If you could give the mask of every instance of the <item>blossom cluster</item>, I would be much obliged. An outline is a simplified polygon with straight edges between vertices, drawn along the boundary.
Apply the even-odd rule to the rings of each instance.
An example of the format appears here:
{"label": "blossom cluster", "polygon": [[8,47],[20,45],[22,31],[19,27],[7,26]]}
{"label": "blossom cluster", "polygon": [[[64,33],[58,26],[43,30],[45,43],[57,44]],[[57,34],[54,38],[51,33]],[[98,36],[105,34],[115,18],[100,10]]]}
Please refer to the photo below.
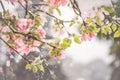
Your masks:
{"label": "blossom cluster", "polygon": [[88,34],[86,34],[82,35],[81,40],[84,41],[88,40],[91,41],[92,39],[93,38],[98,34],[92,33]]}
{"label": "blossom cluster", "polygon": [[67,4],[68,0],[43,0],[49,5],[55,7],[57,7],[62,4],[62,6],[63,6]]}
{"label": "blossom cluster", "polygon": [[[115,32],[114,37],[120,37],[119,32],[120,34],[120,29],[116,29],[118,28],[116,24],[113,23],[112,26],[109,20],[104,20],[106,19],[106,15],[112,15],[113,17],[112,19],[115,19],[114,18],[113,13],[114,15],[114,9],[112,8],[109,9],[109,7],[103,7],[100,9],[91,10],[90,13],[84,17],[84,15],[79,8],[79,5],[78,5],[76,0],[42,0],[41,2],[37,3],[31,0],[6,0],[14,6],[14,3],[16,6],[16,3],[20,5],[24,11],[25,14],[21,14],[15,15],[11,14],[9,10],[3,9],[5,8],[3,4],[2,6],[3,10],[2,14],[0,14],[0,18],[4,20],[0,22],[0,36],[1,40],[5,40],[3,41],[6,42],[10,48],[10,52],[12,53],[15,51],[19,53],[21,55],[27,55],[41,44],[45,44],[50,50],[49,55],[55,59],[61,58],[63,57],[63,53],[66,48],[70,47],[73,41],[76,43],[80,44],[82,42],[87,40],[89,41],[93,39],[100,31],[101,29],[103,34],[111,34],[113,30]],[[68,3],[68,7],[72,8],[76,15],[72,19],[67,21],[63,20],[62,19],[55,16],[54,13],[54,11],[56,15],[56,10],[61,17],[62,15],[62,13],[59,7],[67,5]],[[80,27],[79,28],[78,32],[72,31],[69,30],[73,28],[70,28],[75,24]],[[52,34],[53,41],[51,42],[50,43],[47,37],[46,38],[47,33],[51,33],[49,36]],[[46,16],[50,19],[52,18],[51,23],[52,21],[54,22],[49,25],[45,23],[48,22]],[[48,28],[51,32],[46,32]],[[46,30],[45,31],[45,27],[47,26]],[[21,15],[24,15],[24,17],[22,16],[21,18]],[[64,23],[68,23],[67,25]],[[56,35],[58,36],[54,36],[54,34]],[[62,35],[62,39],[61,37],[60,35]],[[109,14],[107,13],[108,11],[109,13]],[[50,28],[47,27],[50,26]],[[30,6],[29,4],[30,2]]]}

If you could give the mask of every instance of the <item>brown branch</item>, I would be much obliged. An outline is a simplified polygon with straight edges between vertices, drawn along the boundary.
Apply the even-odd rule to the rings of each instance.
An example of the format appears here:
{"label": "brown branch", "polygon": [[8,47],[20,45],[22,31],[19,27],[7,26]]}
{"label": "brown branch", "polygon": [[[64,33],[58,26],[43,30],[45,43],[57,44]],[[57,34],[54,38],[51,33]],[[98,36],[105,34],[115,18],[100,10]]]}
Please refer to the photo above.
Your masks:
{"label": "brown branch", "polygon": [[34,3],[36,4],[32,4],[32,6],[50,6],[48,4],[40,3]]}
{"label": "brown branch", "polygon": [[65,21],[60,19],[53,15],[40,9],[38,9],[37,8],[36,13],[37,11],[42,12],[55,19],[66,23],[73,22],[73,20],[69,21]]}
{"label": "brown branch", "polygon": [[21,36],[32,38],[34,40],[36,40],[40,42],[48,45],[54,48],[55,48],[57,47],[51,44],[41,40],[36,38],[36,37],[31,35],[31,33],[27,33],[27,34],[20,32],[15,31],[4,19],[5,18],[0,18],[1,19],[5,22],[5,23],[10,29],[13,33],[23,35]]}
{"label": "brown branch", "polygon": [[28,14],[28,1],[27,0],[23,0],[26,2],[25,9],[25,19]]}
{"label": "brown branch", "polygon": [[10,45],[1,37],[0,36],[0,40],[2,40],[8,47],[12,49],[19,55],[26,61],[29,63],[31,63],[31,61],[30,61],[25,57],[22,55],[15,49]]}
{"label": "brown branch", "polygon": [[6,13],[5,7],[4,6],[2,0],[0,0],[0,3],[2,7],[4,15],[3,13],[4,16]]}
{"label": "brown branch", "polygon": [[25,16],[29,13],[34,19],[34,15],[29,9],[28,11],[28,6],[25,7],[19,0],[18,2],[21,6],[26,12],[25,11]]}
{"label": "brown branch", "polygon": [[81,11],[76,0],[74,0],[74,2],[71,0],[70,1],[72,5],[72,7],[75,13],[79,16],[80,16],[83,22],[83,24],[86,28],[87,25],[85,24],[87,24],[84,20],[82,16]]}

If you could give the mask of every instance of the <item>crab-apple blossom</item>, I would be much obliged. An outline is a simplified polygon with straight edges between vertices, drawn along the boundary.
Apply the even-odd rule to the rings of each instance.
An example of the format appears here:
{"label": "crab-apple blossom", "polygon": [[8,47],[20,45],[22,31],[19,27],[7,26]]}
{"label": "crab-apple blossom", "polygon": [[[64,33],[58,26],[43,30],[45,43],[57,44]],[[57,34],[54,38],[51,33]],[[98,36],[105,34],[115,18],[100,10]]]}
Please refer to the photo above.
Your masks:
{"label": "crab-apple blossom", "polygon": [[[49,47],[49,54],[52,58],[57,59],[62,59],[66,56],[64,54],[66,48],[70,47],[73,42],[75,42],[79,44],[83,41],[89,41],[93,39],[99,32],[102,34],[106,33],[108,37],[108,35],[114,36],[113,38],[120,37],[119,22],[120,21],[115,18],[117,17],[113,11],[114,11],[113,6],[111,10],[109,7],[107,7],[97,8],[89,10],[84,13],[81,9],[78,3],[78,0],[40,0],[40,3],[38,0],[4,0],[0,0],[2,12],[1,10],[0,15],[0,40],[2,40],[10,49],[10,53],[16,52],[19,55],[25,60],[29,63],[29,68],[33,70],[33,72],[37,72],[37,69],[40,68],[39,70],[43,71],[44,73],[43,67],[45,66],[42,66],[42,70],[41,70],[41,65],[48,65],[43,63],[47,61],[42,58],[44,58],[41,53],[43,47],[48,49]],[[18,12],[14,12],[14,14],[5,7],[7,7],[4,3],[4,1],[7,1],[12,4],[13,7],[19,7],[15,5],[18,5],[23,10],[25,14],[22,14]],[[60,8],[63,7],[70,7],[68,8],[73,11],[71,16],[70,14],[71,19],[63,19],[64,12],[62,12],[64,8]],[[37,59],[29,59],[31,58],[31,54],[29,55],[30,52],[35,52],[40,52],[39,55],[32,55],[34,58],[39,57],[39,60],[35,61]],[[59,16],[58,16],[53,12],[56,11],[61,15]],[[48,23],[50,22],[52,23],[48,24],[47,23],[47,19],[52,21],[48,21]],[[46,37],[46,31],[49,30],[47,33],[48,37]],[[2,72],[1,68],[0,67],[0,72]],[[65,5],[68,3],[68,5],[66,6]],[[32,64],[35,62],[35,65]],[[70,13],[66,13],[66,15],[68,14]],[[40,65],[36,65],[36,64],[36,63]],[[107,10],[108,14],[106,12]],[[39,2],[38,4],[37,1]],[[18,16],[21,15],[23,16]],[[70,28],[73,27],[75,28]],[[113,33],[112,35],[110,34]]]}
{"label": "crab-apple blossom", "polygon": [[41,39],[44,38],[45,38],[46,33],[44,29],[40,27],[38,30],[38,31],[40,35]]}
{"label": "crab-apple blossom", "polygon": [[19,31],[25,32],[29,31],[29,29],[33,26],[33,22],[32,19],[18,19],[16,25],[17,23],[17,27],[21,30]]}
{"label": "crab-apple blossom", "polygon": [[61,0],[61,2],[63,6],[67,4],[68,0]]}
{"label": "crab-apple blossom", "polygon": [[88,34],[83,34],[81,37],[81,41],[86,41],[87,40],[91,41],[92,39],[93,38],[97,35],[94,33],[90,33]]}
{"label": "crab-apple blossom", "polygon": [[63,6],[67,4],[68,0],[43,0],[49,5],[55,7],[57,7],[62,4],[62,6]]}
{"label": "crab-apple blossom", "polygon": [[32,47],[33,49],[32,45],[30,45],[26,43],[25,42],[22,37],[18,37],[14,36],[13,39],[15,43],[16,44],[13,48],[13,49],[11,48],[10,49],[10,53],[14,52],[14,50],[12,50],[14,49],[19,52],[21,55],[27,55],[31,52],[29,51],[32,51]]}

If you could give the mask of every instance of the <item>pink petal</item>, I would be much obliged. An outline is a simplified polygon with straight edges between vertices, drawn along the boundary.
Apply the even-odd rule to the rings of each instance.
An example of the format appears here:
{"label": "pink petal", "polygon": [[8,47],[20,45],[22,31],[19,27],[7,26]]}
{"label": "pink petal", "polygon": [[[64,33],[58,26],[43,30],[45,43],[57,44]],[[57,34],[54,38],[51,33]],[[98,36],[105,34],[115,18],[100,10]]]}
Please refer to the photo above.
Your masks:
{"label": "pink petal", "polygon": [[67,4],[68,0],[61,0],[61,2],[63,6]]}
{"label": "pink petal", "polygon": [[87,37],[86,36],[82,36],[81,39],[82,41],[86,41],[87,39]]}

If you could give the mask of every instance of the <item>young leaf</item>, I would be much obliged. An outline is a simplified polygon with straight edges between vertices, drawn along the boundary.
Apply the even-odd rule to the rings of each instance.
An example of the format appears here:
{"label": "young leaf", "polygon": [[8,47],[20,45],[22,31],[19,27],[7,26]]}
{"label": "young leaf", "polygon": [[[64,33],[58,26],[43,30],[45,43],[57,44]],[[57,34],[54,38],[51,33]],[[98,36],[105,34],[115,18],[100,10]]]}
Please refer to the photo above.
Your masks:
{"label": "young leaf", "polygon": [[62,44],[61,42],[61,47],[64,48],[70,47],[71,43],[72,43],[71,39],[67,38],[64,38]]}
{"label": "young leaf", "polygon": [[117,27],[114,23],[112,26],[112,30],[114,31],[118,28]]}
{"label": "young leaf", "polygon": [[73,36],[74,40],[74,42],[75,42],[79,44],[81,43],[80,38],[80,37],[74,34]]}
{"label": "young leaf", "polygon": [[114,37],[115,38],[120,37],[120,28],[119,30],[115,32]]}
{"label": "young leaf", "polygon": [[33,66],[33,68],[32,69],[35,74],[38,70],[37,66]]}
{"label": "young leaf", "polygon": [[56,8],[56,10],[61,17],[61,12],[59,8]]}
{"label": "young leaf", "polygon": [[32,65],[31,64],[27,64],[25,67],[25,69],[30,70],[32,69]]}
{"label": "young leaf", "polygon": [[40,65],[37,65],[40,71],[45,72],[43,65],[39,64]]}

